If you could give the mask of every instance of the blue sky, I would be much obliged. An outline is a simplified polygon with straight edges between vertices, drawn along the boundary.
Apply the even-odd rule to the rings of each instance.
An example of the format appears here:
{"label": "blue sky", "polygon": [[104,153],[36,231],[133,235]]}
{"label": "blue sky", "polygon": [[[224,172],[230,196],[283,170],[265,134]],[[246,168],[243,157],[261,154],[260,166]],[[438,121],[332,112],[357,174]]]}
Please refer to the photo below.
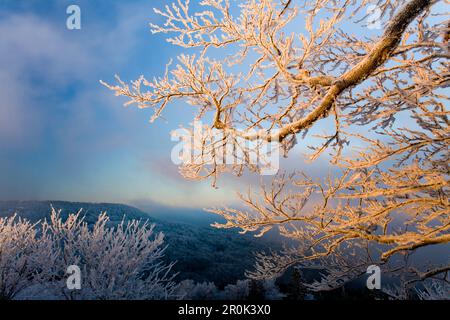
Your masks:
{"label": "blue sky", "polygon": [[115,72],[127,79],[134,79],[143,73],[153,75],[160,74],[167,57],[177,55],[176,49],[167,44],[163,37],[151,36],[148,26],[149,20],[156,21],[151,8],[162,4],[157,1],[76,1],[82,11],[82,30],[66,30],[66,7],[74,1],[0,1],[0,175],[0,194],[2,199],[56,199],[71,200],[129,202],[135,199],[146,199],[166,203],[165,194],[181,192],[177,198],[189,197],[189,193],[207,187],[202,184],[192,188],[184,188],[185,182],[176,176],[176,166],[170,166],[170,151],[171,145],[169,133],[177,125],[175,116],[172,123],[159,122],[157,126],[149,126],[150,111],[146,111],[122,108],[123,101],[112,96],[110,92],[99,84],[100,79],[111,80]]}

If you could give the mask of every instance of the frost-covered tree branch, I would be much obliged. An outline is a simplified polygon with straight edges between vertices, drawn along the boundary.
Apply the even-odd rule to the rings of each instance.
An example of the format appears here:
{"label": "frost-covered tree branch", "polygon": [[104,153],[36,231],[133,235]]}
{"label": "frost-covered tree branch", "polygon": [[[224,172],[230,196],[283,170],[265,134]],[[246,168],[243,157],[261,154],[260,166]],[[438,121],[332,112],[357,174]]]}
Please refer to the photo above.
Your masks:
{"label": "frost-covered tree branch", "polygon": [[[249,209],[213,208],[212,212],[222,215],[228,221],[220,228],[237,228],[261,236],[276,226],[286,238],[298,240],[299,246],[271,256],[260,255],[257,269],[252,275],[257,278],[276,276],[292,265],[315,263],[330,267],[327,280],[335,286],[343,282],[336,280],[357,276],[369,262],[387,265],[394,256],[410,254],[420,248],[450,242],[448,95],[446,89],[450,83],[448,30],[448,14],[434,8],[439,5],[448,5],[448,1],[414,0],[404,1],[388,0],[378,1],[380,31],[367,37],[368,0],[339,0],[302,1],[248,0],[238,6],[223,0],[206,0],[199,2],[204,11],[192,12],[189,0],[155,11],[167,20],[163,26],[151,25],[154,33],[170,34],[168,41],[192,53],[180,55],[176,66],[168,65],[164,76],[150,81],[142,77],[130,85],[120,80],[117,85],[104,84],[117,95],[128,98],[128,103],[155,110],[152,120],[156,120],[168,105],[176,100],[184,101],[198,110],[196,119],[209,123],[208,127],[222,131],[221,139],[215,140],[211,129],[200,145],[201,153],[214,160],[182,165],[181,172],[188,179],[216,178],[224,171],[240,175],[246,169],[258,172],[259,168],[250,163],[226,165],[220,157],[222,147],[227,144],[238,145],[242,140],[279,142],[286,154],[298,143],[309,144],[310,131],[324,123],[332,125],[331,131],[319,136],[321,142],[308,146],[313,150],[309,160],[315,160],[327,152],[331,155],[330,165],[340,168],[341,173],[331,178],[315,180],[306,176],[280,174],[258,192],[240,196]],[[362,260],[352,265],[347,256],[352,252]]]}

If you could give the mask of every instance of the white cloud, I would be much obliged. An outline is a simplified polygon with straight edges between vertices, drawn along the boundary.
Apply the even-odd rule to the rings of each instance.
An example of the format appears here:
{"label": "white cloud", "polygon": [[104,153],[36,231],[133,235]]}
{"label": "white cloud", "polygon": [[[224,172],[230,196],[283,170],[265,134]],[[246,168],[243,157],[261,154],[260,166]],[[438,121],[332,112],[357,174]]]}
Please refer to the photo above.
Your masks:
{"label": "white cloud", "polygon": [[[92,85],[90,89],[74,92],[73,103],[64,103],[66,107],[72,108],[79,101],[89,104],[88,98],[92,98],[93,105],[85,106],[85,112],[95,114],[95,103],[102,92],[97,80],[92,81],[93,75],[98,75],[104,70],[127,62],[129,53],[138,41],[138,28],[146,28],[145,18],[147,14],[148,2],[139,2],[134,4],[119,3],[115,9],[119,14],[115,25],[112,29],[104,25],[93,25],[89,30],[69,31],[63,25],[34,14],[20,14],[4,15],[0,23],[0,95],[0,147],[28,147],[36,142],[44,131],[55,124],[51,117],[52,111],[62,106],[48,104],[56,96],[68,89],[73,83]],[[79,124],[68,119],[62,119],[72,126],[71,130],[83,130]],[[93,110],[86,111],[87,106]],[[86,78],[91,82],[86,84]]]}

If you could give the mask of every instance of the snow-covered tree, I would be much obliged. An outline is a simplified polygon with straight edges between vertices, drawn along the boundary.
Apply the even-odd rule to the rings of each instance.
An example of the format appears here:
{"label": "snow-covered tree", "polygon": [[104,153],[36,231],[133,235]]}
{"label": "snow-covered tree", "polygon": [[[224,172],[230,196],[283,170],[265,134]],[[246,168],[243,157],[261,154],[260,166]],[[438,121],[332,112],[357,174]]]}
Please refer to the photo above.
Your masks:
{"label": "snow-covered tree", "polygon": [[218,290],[216,286],[213,282],[208,282],[196,283],[192,280],[188,279],[189,280],[184,280],[180,282],[177,286],[176,290],[176,294],[180,299],[185,300],[213,300],[218,299],[218,294],[219,294]]}
{"label": "snow-covered tree", "polygon": [[45,277],[48,266],[52,264],[55,260],[56,256],[52,250],[52,245],[48,238],[44,236],[38,236],[38,231],[35,225],[16,216],[6,218],[0,218],[0,300],[8,300],[13,299],[24,290],[38,283]]}
{"label": "snow-covered tree", "polygon": [[[449,147],[450,137],[448,113],[449,43],[448,1],[416,0],[317,0],[312,1],[250,0],[238,2],[223,0],[204,0],[199,3],[202,8],[193,13],[189,1],[181,1],[157,11],[166,21],[162,26],[152,25],[153,32],[173,35],[167,41],[190,52],[180,55],[174,68],[168,63],[164,77],[148,80],[142,77],[129,85],[118,78],[118,85],[104,84],[119,96],[124,96],[139,107],[156,109],[152,121],[158,118],[169,104],[181,99],[199,110],[196,119],[209,123],[209,129],[196,146],[200,151],[181,166],[181,173],[188,179],[212,178],[214,185],[220,173],[229,172],[239,175],[246,169],[260,173],[263,167],[250,161],[252,155],[243,144],[250,142],[278,143],[285,155],[298,143],[307,144],[313,150],[309,158],[312,162],[329,151],[334,176],[316,180],[303,174],[280,174],[258,192],[240,196],[249,209],[215,208],[211,211],[224,217],[227,223],[215,225],[220,228],[237,228],[262,235],[276,226],[286,238],[298,240],[299,246],[274,255],[259,255],[256,270],[249,275],[256,279],[274,278],[293,265],[320,267],[325,270],[323,279],[314,283],[310,289],[332,289],[366,272],[367,265],[376,263],[390,270],[389,262],[400,254],[408,256],[418,248],[450,242],[449,169]],[[231,163],[224,162],[223,153],[225,145],[232,145],[232,155],[248,161]],[[319,124],[334,128],[320,136],[310,137]],[[450,265],[435,270],[446,273]]]}
{"label": "snow-covered tree", "polygon": [[[401,284],[396,284],[383,288],[383,291],[391,298],[405,300],[413,298],[418,298],[422,300],[450,300],[450,273],[445,265],[441,268],[437,267],[427,271],[422,272],[414,268],[410,269],[406,274],[409,278],[403,280]],[[401,276],[405,278],[405,274]]]}
{"label": "snow-covered tree", "polygon": [[[59,255],[51,274],[53,278],[49,283],[56,291],[61,293],[68,299],[92,299],[99,300],[122,299],[126,300],[135,299],[148,299],[157,300],[173,298],[174,284],[170,272],[172,265],[165,265],[161,260],[164,250],[162,233],[154,234],[153,229],[155,225],[149,225],[145,222],[134,220],[127,222],[122,221],[118,226],[108,226],[108,217],[106,213],[100,214],[97,221],[91,228],[82,218],[81,211],[75,214],[70,214],[65,221],[61,218],[61,211],[52,210],[50,222],[43,222],[43,232],[49,235],[53,244],[53,248]],[[68,290],[66,283],[66,269],[73,264],[80,268],[82,279],[81,290]]]}
{"label": "snow-covered tree", "polygon": [[235,284],[231,284],[227,285],[224,289],[224,298],[227,300],[245,300],[248,298],[250,290],[250,280],[238,280]]}
{"label": "snow-covered tree", "polygon": [[[99,216],[97,221],[91,228],[81,217],[81,211],[76,214],[70,214],[66,220],[61,219],[61,211],[52,210],[50,220],[34,224],[28,221],[14,217],[0,219],[0,299],[13,299],[17,297],[23,299],[149,299],[173,299],[175,286],[171,272],[172,264],[166,265],[161,260],[164,251],[163,242],[163,234],[154,234],[152,225],[134,220],[114,226],[107,226],[108,218],[105,212]],[[66,273],[69,266],[78,266],[80,270],[81,289],[68,288],[66,283],[70,275]]]}
{"label": "snow-covered tree", "polygon": [[448,282],[433,280],[429,281],[425,281],[423,284],[423,289],[417,289],[417,293],[420,299],[425,300],[450,300],[450,283]]}
{"label": "snow-covered tree", "polygon": [[280,300],[287,296],[281,292],[279,288],[276,284],[274,279],[271,279],[263,281],[264,297],[265,300]]}

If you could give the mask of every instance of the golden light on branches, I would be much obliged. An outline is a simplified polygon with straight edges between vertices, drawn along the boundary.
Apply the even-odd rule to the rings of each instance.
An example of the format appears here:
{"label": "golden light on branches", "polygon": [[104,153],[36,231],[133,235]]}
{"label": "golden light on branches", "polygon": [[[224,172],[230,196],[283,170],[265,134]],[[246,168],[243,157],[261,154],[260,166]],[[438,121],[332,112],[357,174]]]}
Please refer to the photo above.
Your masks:
{"label": "golden light on branches", "polygon": [[[414,0],[385,0],[376,2],[383,31],[371,38],[365,36],[365,12],[371,1],[339,0],[302,1],[250,0],[238,5],[223,0],[206,0],[199,2],[204,11],[191,12],[189,0],[155,11],[167,20],[163,26],[151,25],[154,33],[171,34],[168,42],[197,53],[180,55],[175,66],[169,65],[163,77],[150,81],[142,77],[130,85],[120,80],[117,85],[104,84],[118,95],[127,97],[130,104],[156,109],[152,120],[156,120],[173,100],[182,100],[198,109],[197,120],[209,121],[210,127],[222,131],[227,139],[279,141],[287,154],[297,143],[308,143],[307,133],[324,118],[334,119],[334,133],[322,135],[323,143],[312,146],[311,160],[315,160],[326,151],[332,154],[330,166],[341,167],[342,174],[317,181],[300,174],[280,174],[258,192],[240,196],[249,209],[216,208],[209,211],[222,215],[228,222],[215,225],[220,228],[238,228],[245,232],[255,232],[260,236],[276,226],[286,238],[298,240],[299,246],[271,256],[259,255],[257,269],[249,275],[259,278],[276,276],[292,265],[312,265],[318,263],[330,270],[323,282],[314,284],[316,289],[330,288],[343,284],[336,279],[349,279],[359,274],[365,265],[376,262],[386,266],[396,254],[408,256],[418,248],[450,242],[449,169],[449,149],[448,88],[450,81],[448,36],[449,32],[448,13],[434,10],[435,6],[448,6],[448,1]],[[191,179],[205,178],[203,165],[197,163],[195,170],[188,165],[181,169]],[[420,274],[445,275],[440,280],[447,282],[450,265],[433,267]],[[216,163],[206,176],[215,178],[231,168]],[[358,128],[370,128],[370,135],[361,134]],[[218,52],[224,52],[226,59],[212,58]],[[242,165],[230,169],[237,174],[242,173]],[[214,157],[214,148],[209,147],[205,152]],[[364,147],[354,152],[355,141]]]}

